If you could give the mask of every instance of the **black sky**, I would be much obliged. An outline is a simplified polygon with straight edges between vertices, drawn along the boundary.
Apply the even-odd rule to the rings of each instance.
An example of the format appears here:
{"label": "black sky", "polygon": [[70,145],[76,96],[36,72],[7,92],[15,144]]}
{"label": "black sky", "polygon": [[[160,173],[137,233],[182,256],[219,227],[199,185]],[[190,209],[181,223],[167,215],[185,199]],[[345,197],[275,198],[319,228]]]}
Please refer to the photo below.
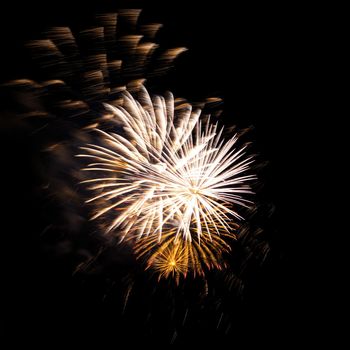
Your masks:
{"label": "black sky", "polygon": [[[310,334],[309,324],[313,322],[317,313],[314,301],[315,295],[310,288],[317,270],[314,263],[308,264],[309,244],[317,236],[309,222],[305,224],[301,218],[310,205],[308,185],[311,181],[305,170],[313,160],[313,151],[305,147],[313,121],[312,110],[306,103],[310,98],[314,63],[309,56],[315,39],[307,24],[311,16],[304,7],[246,3],[241,5],[222,0],[212,2],[178,1],[149,2],[115,1],[63,1],[40,3],[38,1],[1,3],[1,82],[30,73],[23,58],[17,55],[24,41],[38,35],[46,26],[71,24],[77,21],[82,24],[96,12],[111,11],[124,7],[139,7],[145,9],[144,18],[164,23],[165,27],[159,39],[167,44],[185,46],[191,49],[179,59],[167,82],[168,88],[176,94],[193,100],[212,95],[218,95],[224,98],[225,121],[243,128],[254,126],[252,135],[255,148],[268,163],[262,175],[264,187],[260,195],[262,201],[275,207],[273,215],[266,224],[267,235],[272,249],[272,257],[262,269],[257,271],[247,295],[231,311],[233,329],[226,335],[208,327],[204,320],[200,320],[178,337],[179,344],[228,344],[233,347],[239,341],[247,344],[254,340],[262,344],[279,344],[281,349],[291,342]],[[4,229],[6,257],[6,268],[9,278],[5,285],[8,296],[5,300],[5,331],[14,338],[23,337],[34,343],[50,344],[60,340],[67,344],[74,340],[81,343],[92,340],[115,342],[113,347],[117,347],[123,342],[152,344],[169,339],[167,328],[151,331],[141,322],[121,317],[116,310],[115,302],[110,299],[102,301],[100,279],[89,281],[86,286],[73,280],[69,266],[48,259],[39,248],[41,222],[36,218],[38,207],[32,189],[36,181],[35,172],[31,167],[31,152],[36,152],[35,145],[24,150],[20,139],[15,139],[13,150],[3,149],[5,159],[17,175],[8,175],[10,197],[5,220],[10,226]],[[161,301],[155,308],[162,308]],[[148,301],[139,300],[140,305]]]}

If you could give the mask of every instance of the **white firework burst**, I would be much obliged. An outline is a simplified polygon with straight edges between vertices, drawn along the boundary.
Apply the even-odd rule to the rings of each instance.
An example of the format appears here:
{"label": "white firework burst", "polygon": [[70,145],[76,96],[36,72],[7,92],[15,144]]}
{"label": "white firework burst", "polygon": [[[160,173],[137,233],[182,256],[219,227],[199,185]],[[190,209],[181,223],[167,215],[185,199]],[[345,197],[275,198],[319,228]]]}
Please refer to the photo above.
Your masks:
{"label": "white firework burst", "polygon": [[169,92],[166,97],[158,96],[150,97],[146,89],[142,88],[137,99],[127,92],[123,93],[123,104],[115,106],[105,104],[106,109],[113,115],[112,120],[115,126],[114,132],[95,129],[99,136],[99,144],[88,144],[81,148],[83,152],[76,156],[89,158],[93,161],[83,170],[91,172],[92,177],[84,182],[93,193],[87,203],[96,203],[93,219],[107,215],[109,221],[106,231],[120,233],[120,238],[158,235],[160,241],[164,230],[176,227],[174,240],[181,238],[190,243],[195,234],[199,241],[203,230],[219,235],[221,231],[230,232],[232,219],[241,219],[236,206],[246,206],[250,203],[244,196],[252,191],[247,183],[255,177],[246,173],[253,160],[245,155],[245,147],[237,148],[237,134],[227,141],[222,136],[223,130],[218,124],[202,117],[201,109],[195,109],[188,103],[176,109],[173,96]]}

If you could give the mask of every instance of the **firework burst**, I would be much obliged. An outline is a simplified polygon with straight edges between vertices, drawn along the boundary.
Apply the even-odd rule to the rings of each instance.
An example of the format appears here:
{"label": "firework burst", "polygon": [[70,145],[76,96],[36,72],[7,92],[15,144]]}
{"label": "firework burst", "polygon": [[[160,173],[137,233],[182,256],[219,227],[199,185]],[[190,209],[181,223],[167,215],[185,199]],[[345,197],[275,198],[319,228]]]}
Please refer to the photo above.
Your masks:
{"label": "firework burst", "polygon": [[[236,149],[237,135],[226,141],[222,136],[223,130],[218,128],[218,123],[211,123],[210,118],[201,118],[201,109],[194,109],[188,104],[175,108],[174,97],[170,93],[164,98],[160,96],[150,97],[146,89],[142,88],[137,99],[127,92],[123,94],[122,104],[117,106],[105,105],[106,109],[112,114],[115,132],[96,130],[99,135],[100,144],[91,144],[81,147],[83,153],[76,155],[92,160],[83,170],[91,173],[91,178],[83,182],[94,195],[85,202],[96,203],[92,219],[103,218],[108,222],[105,232],[117,234],[122,241],[126,238],[139,239],[147,246],[147,236],[155,252],[149,259],[148,265],[155,265],[157,270],[164,269],[161,275],[167,276],[180,272],[185,276],[188,269],[202,273],[200,258],[207,266],[219,266],[221,250],[225,250],[224,240],[216,238],[224,233],[233,236],[232,224],[234,219],[241,219],[236,207],[247,206],[250,202],[242,196],[251,192],[247,183],[255,177],[246,174],[252,161],[251,157],[246,157],[244,148]],[[156,239],[159,245],[153,244]]]}
{"label": "firework burst", "polygon": [[146,262],[146,269],[152,268],[158,274],[159,278],[172,276],[176,278],[177,282],[181,276],[185,277],[189,274],[196,276],[204,276],[206,271],[213,269],[221,269],[226,266],[224,254],[231,252],[230,240],[235,239],[234,230],[234,226],[229,234],[223,231],[220,235],[216,234],[211,235],[209,231],[202,230],[200,242],[195,236],[193,240],[189,242],[180,238],[174,238],[176,235],[176,227],[163,234],[160,240],[156,235],[140,238],[135,245],[135,253],[138,259]]}

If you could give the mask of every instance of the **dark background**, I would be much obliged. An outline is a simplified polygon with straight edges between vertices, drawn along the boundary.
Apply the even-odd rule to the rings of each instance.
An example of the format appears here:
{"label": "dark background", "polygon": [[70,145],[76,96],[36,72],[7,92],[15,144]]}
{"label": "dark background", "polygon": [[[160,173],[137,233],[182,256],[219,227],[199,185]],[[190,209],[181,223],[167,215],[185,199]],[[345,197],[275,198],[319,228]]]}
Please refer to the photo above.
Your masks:
{"label": "dark background", "polygon": [[[311,180],[306,171],[314,162],[310,130],[315,118],[312,112],[313,87],[317,62],[309,55],[318,39],[317,30],[309,23],[314,13],[302,6],[298,7],[248,3],[244,6],[221,0],[213,2],[164,1],[157,5],[153,2],[85,1],[62,1],[41,3],[37,1],[1,3],[1,81],[21,77],[29,71],[19,53],[24,41],[33,37],[49,26],[84,22],[96,12],[111,11],[124,7],[139,7],[145,9],[145,17],[165,24],[160,39],[170,45],[186,46],[191,50],[177,60],[176,69],[169,75],[168,86],[176,95],[198,100],[204,96],[216,95],[223,96],[226,121],[243,128],[253,126],[253,138],[261,159],[269,161],[261,177],[264,184],[260,199],[274,206],[274,213],[266,225],[267,238],[271,247],[271,256],[266,263],[256,274],[242,301],[235,304],[231,311],[232,317],[231,330],[226,335],[199,322],[176,339],[181,344],[228,344],[233,347],[237,342],[250,343],[257,340],[260,345],[278,344],[283,348],[292,342],[299,342],[304,336],[313,339],[311,324],[315,324],[320,308],[316,301],[317,293],[312,287],[318,271],[316,262],[309,257],[311,244],[317,235],[311,219],[304,221],[312,204],[310,189]],[[99,279],[86,287],[72,278],[70,267],[47,258],[39,249],[41,224],[38,213],[39,207],[32,192],[36,179],[31,164],[31,146],[16,138],[11,145],[3,145],[2,150],[7,192],[3,234],[5,245],[1,248],[5,253],[6,295],[3,299],[5,332],[15,341],[22,337],[29,343],[49,345],[61,341],[68,346],[71,341],[85,342],[92,340],[111,342],[115,347],[124,342],[131,344],[168,344],[172,336],[165,325],[150,333],[134,312],[135,320],[121,318],[119,308],[112,302],[102,298]]]}

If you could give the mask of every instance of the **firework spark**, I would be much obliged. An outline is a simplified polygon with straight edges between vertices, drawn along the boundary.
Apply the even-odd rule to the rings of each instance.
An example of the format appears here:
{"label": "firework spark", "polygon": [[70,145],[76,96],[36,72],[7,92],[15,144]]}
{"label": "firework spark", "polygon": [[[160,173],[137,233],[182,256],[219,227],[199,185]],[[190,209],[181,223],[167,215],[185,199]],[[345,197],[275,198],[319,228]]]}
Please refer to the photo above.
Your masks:
{"label": "firework spark", "polygon": [[178,283],[181,275],[186,276],[188,269],[188,252],[185,245],[184,246],[178,242],[171,241],[171,242],[166,248],[157,250],[156,255],[152,264],[153,269],[159,274],[159,279],[164,277],[165,278],[171,277],[176,279]]}

